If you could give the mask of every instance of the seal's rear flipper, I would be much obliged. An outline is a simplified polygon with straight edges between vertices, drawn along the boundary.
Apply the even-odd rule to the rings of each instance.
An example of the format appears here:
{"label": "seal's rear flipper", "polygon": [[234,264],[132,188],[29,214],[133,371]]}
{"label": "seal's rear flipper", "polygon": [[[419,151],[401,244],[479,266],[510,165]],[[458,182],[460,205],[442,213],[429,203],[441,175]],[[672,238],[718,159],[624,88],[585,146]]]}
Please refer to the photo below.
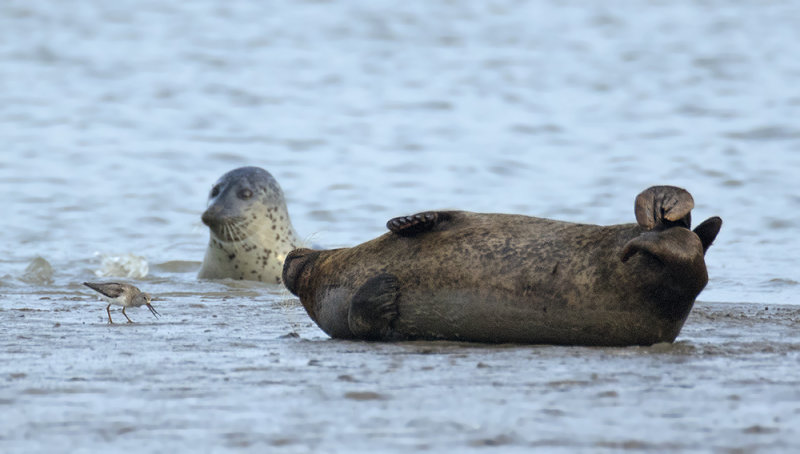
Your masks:
{"label": "seal's rear flipper", "polygon": [[690,193],[684,189],[673,186],[654,186],[647,189],[638,195],[635,202],[635,214],[638,224],[646,230],[660,230],[671,227],[678,226],[690,228],[691,222],[691,211],[694,207],[694,202]]}
{"label": "seal's rear flipper", "polygon": [[449,220],[451,217],[450,213],[440,211],[438,212],[431,211],[429,212],[424,212],[409,216],[398,217],[391,219],[387,222],[387,228],[394,233],[403,236],[413,236],[420,233],[432,230],[438,223]]}
{"label": "seal's rear flipper", "polygon": [[398,310],[396,300],[399,295],[399,284],[396,277],[387,273],[383,273],[368,280],[357,290],[351,302],[348,317],[348,325],[354,337],[369,340],[380,340],[385,338],[390,334],[391,326],[398,315]]}
{"label": "seal's rear flipper", "polygon": [[703,246],[703,252],[705,253],[713,242],[717,235],[722,225],[722,218],[715,216],[704,221],[694,229],[694,233],[697,234],[700,239]]}

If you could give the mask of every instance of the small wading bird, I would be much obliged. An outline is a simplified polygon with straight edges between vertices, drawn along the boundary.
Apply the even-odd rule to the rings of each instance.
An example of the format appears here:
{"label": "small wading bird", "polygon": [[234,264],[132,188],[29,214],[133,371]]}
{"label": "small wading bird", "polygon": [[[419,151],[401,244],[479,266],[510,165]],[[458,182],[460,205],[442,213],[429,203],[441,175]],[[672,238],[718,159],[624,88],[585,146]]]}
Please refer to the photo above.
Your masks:
{"label": "small wading bird", "polygon": [[151,297],[149,294],[141,292],[138,288],[132,285],[123,283],[97,283],[83,282],[84,285],[100,293],[104,299],[109,303],[107,307],[108,319],[108,324],[113,324],[110,313],[110,305],[115,305],[122,306],[122,312],[129,324],[134,322],[126,315],[125,310],[128,307],[138,307],[145,304],[147,307],[156,318],[160,315],[150,303]]}

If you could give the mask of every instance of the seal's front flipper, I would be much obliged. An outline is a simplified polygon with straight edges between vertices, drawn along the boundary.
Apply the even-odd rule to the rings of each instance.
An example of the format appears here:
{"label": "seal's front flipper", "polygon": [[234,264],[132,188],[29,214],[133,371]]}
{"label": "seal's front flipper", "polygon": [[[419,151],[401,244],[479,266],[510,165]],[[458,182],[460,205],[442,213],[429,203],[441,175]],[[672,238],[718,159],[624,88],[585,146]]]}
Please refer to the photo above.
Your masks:
{"label": "seal's front flipper", "polygon": [[717,235],[722,225],[722,219],[716,216],[708,219],[703,222],[694,229],[694,233],[697,234],[701,241],[703,248],[703,252],[705,253],[713,242]]}
{"label": "seal's front flipper", "polygon": [[348,317],[349,327],[354,337],[367,340],[380,340],[386,338],[390,333],[392,324],[399,314],[396,301],[399,294],[399,284],[396,277],[387,273],[383,273],[368,280],[357,290],[351,302]]}
{"label": "seal's front flipper", "polygon": [[673,186],[654,186],[647,189],[638,195],[635,204],[635,213],[638,224],[646,230],[660,230],[676,226],[690,228],[691,222],[691,211],[694,207],[694,202],[690,193],[684,189]]}
{"label": "seal's front flipper", "polygon": [[437,212],[431,211],[429,212],[424,212],[409,216],[398,217],[391,219],[387,222],[387,228],[394,233],[403,236],[413,236],[417,234],[431,230],[439,223],[450,219],[451,215],[446,212]]}

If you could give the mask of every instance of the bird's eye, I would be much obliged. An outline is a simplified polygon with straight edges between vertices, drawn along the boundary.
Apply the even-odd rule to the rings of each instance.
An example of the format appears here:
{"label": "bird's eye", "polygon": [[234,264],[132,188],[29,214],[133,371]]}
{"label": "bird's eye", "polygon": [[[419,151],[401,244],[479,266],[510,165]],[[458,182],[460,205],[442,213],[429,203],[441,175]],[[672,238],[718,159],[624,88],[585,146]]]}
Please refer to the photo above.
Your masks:
{"label": "bird's eye", "polygon": [[212,188],[210,195],[211,198],[215,197],[219,195],[220,189],[218,185]]}
{"label": "bird's eye", "polygon": [[238,192],[238,197],[242,199],[248,199],[252,197],[253,196],[253,192],[249,189],[243,189]]}

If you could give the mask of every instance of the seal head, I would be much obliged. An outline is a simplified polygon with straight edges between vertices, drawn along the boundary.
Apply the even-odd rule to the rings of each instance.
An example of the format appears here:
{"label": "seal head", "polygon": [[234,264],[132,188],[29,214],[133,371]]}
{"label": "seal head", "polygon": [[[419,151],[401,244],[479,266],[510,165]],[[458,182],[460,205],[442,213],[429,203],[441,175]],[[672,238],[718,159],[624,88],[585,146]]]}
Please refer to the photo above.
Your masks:
{"label": "seal head", "polygon": [[291,223],[282,190],[270,173],[258,167],[241,167],[224,174],[212,187],[208,200],[208,206],[201,219],[210,231],[209,242],[198,279],[221,279],[252,280],[280,284],[283,262],[287,253],[301,245]]}

